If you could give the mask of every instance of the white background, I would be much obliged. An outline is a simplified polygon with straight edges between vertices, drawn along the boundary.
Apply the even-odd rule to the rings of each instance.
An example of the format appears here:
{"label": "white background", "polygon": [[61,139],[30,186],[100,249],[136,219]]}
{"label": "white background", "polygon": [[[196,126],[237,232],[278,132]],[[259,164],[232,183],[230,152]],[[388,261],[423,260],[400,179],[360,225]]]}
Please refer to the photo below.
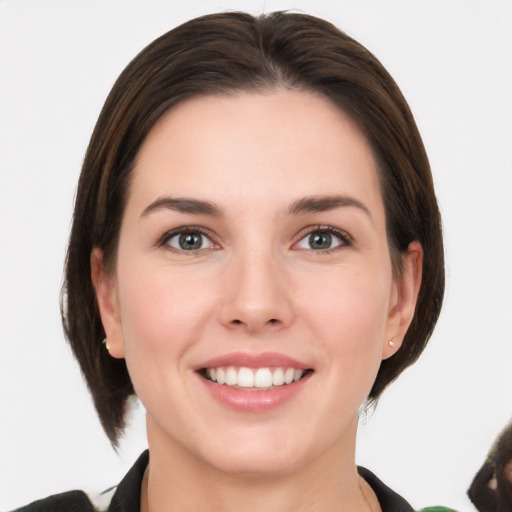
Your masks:
{"label": "white background", "polygon": [[146,444],[141,406],[117,456],[103,434],[80,375],[61,332],[58,301],[65,247],[70,222],[74,190],[87,142],[104,99],[118,74],[135,54],[156,37],[189,18],[217,10],[236,9],[253,13],[294,8],[327,18],[371,49],[396,79],[413,109],[429,154],[444,220],[447,258],[447,294],[441,321],[423,357],[387,391],[374,415],[361,428],[357,459],[418,507],[441,503],[465,511],[474,510],[464,494],[493,440],[512,413],[512,0],[437,0],[357,0],[207,1],[181,2],[149,0],[0,0],[0,509],[4,511],[40,497],[75,487],[99,491],[117,482]]}

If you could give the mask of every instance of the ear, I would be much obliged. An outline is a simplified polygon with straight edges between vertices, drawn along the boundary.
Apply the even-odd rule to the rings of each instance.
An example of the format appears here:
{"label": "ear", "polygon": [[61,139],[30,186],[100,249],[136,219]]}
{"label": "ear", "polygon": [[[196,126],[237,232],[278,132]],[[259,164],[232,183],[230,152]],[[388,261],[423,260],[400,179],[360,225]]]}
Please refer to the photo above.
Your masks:
{"label": "ear", "polygon": [[106,335],[108,352],[111,356],[117,358],[123,358],[125,353],[122,333],[122,329],[116,282],[114,277],[108,274],[105,270],[102,250],[95,247],[91,253],[90,261],[91,265],[91,278],[96,294],[97,301],[104,330]]}
{"label": "ear", "polygon": [[422,276],[423,251],[419,242],[415,241],[409,244],[406,254],[402,256],[402,274],[395,279],[392,291],[390,305],[390,309],[386,326],[385,338],[383,341],[382,359],[387,359],[396,353],[401,346],[406,333],[412,321],[420,288]]}

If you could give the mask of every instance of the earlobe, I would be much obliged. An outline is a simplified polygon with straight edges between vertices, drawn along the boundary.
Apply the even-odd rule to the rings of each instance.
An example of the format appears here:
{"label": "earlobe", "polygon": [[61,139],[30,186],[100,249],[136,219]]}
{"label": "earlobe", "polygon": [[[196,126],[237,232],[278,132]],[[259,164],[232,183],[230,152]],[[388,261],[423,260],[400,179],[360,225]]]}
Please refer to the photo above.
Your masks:
{"label": "earlobe", "polygon": [[[91,262],[91,278],[96,294],[97,301],[103,326],[108,344],[108,351],[111,356],[117,358],[124,358],[124,345],[122,333],[121,323],[115,278],[107,273],[104,266],[103,251],[95,247],[91,253],[90,264]],[[99,344],[103,340],[98,340]]]}
{"label": "earlobe", "polygon": [[407,251],[402,258],[402,273],[395,281],[392,296],[392,301],[387,323],[385,339],[383,341],[383,346],[382,359],[387,359],[396,353],[400,348],[406,333],[413,319],[421,283],[422,276],[423,251],[419,242],[415,241],[410,243]]}
{"label": "earlobe", "polygon": [[392,356],[393,355],[400,349],[403,339],[397,340],[393,339],[386,339],[383,346],[382,359],[386,359]]}

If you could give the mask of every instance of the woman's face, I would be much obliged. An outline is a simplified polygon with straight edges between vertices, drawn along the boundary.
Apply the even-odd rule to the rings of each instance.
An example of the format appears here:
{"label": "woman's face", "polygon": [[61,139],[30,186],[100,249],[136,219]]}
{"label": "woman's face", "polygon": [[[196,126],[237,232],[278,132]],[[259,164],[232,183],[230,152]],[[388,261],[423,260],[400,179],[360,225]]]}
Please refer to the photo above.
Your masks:
{"label": "woman's face", "polygon": [[372,151],[355,123],[324,99],[308,93],[279,90],[267,93],[194,98],[175,107],[152,130],[138,154],[121,229],[115,275],[102,274],[100,250],[93,253],[93,267],[100,269],[95,280],[102,317],[113,357],[125,357],[137,394],[147,410],[149,444],[220,470],[248,473],[282,473],[353,450],[359,408],[373,385],[381,360],[397,350],[410,320],[419,283],[420,248],[413,243],[405,260],[404,277],[397,281],[393,277],[386,235],[384,208]]}

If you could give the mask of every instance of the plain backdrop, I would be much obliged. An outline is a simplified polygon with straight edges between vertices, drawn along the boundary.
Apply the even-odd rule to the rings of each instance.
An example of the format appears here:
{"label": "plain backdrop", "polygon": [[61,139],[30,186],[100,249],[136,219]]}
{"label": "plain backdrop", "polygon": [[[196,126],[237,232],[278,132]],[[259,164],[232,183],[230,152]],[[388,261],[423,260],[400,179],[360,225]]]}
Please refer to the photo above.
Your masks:
{"label": "plain backdrop", "polygon": [[444,311],[426,352],[384,395],[374,415],[361,422],[357,459],[418,507],[441,503],[465,511],[474,510],[464,494],[494,439],[512,413],[512,0],[437,0],[315,0],[182,1],[146,0],[0,0],[0,510],[7,510],[43,496],[73,488],[100,491],[117,483],[146,445],[142,405],[134,410],[132,425],[116,455],[103,434],[77,366],[65,342],[60,325],[59,302],[62,268],[76,182],[88,140],[103,102],[116,77],[132,57],[156,37],[191,17],[220,10],[246,10],[254,14],[283,9],[297,9],[326,18],[367,46],[392,73],[411,105],[429,154],[444,221],[447,262],[447,288]]}

